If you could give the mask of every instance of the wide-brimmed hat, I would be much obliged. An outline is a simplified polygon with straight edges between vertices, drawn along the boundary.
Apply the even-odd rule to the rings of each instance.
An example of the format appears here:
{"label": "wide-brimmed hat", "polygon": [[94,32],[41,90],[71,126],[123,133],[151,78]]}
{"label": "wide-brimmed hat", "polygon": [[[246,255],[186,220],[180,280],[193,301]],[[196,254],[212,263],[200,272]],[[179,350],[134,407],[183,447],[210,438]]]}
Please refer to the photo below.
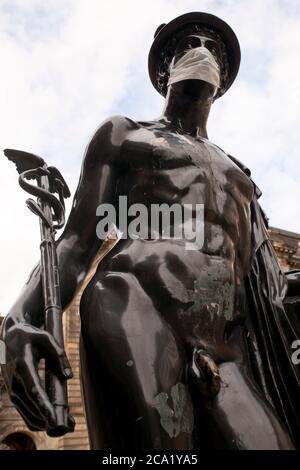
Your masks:
{"label": "wide-brimmed hat", "polygon": [[231,28],[226,22],[211,14],[200,12],[192,12],[180,16],[166,24],[160,25],[157,29],[154,36],[154,40],[149,53],[148,62],[149,73],[152,84],[161,95],[166,96],[166,88],[162,90],[158,82],[158,70],[162,57],[164,47],[168,41],[174,34],[187,27],[193,25],[197,25],[208,28],[218,33],[225,45],[229,64],[229,68],[228,77],[226,81],[225,88],[218,96],[220,96],[226,92],[232,84],[236,77],[239,69],[241,56],[240,48],[238,40],[235,34]]}

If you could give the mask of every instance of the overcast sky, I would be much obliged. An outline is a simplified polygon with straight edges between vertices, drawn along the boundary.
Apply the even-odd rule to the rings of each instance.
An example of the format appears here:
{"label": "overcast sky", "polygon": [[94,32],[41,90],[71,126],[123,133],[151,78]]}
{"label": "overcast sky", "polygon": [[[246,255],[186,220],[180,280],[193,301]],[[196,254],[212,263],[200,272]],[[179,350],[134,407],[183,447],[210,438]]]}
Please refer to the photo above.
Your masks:
{"label": "overcast sky", "polygon": [[221,17],[231,25],[240,40],[242,59],[239,76],[228,93],[214,104],[208,128],[210,139],[250,167],[254,179],[263,192],[261,202],[273,226],[300,233],[300,177],[299,173],[300,97],[300,0],[150,0],[0,0],[0,55],[1,65],[0,82],[0,208],[1,220],[0,243],[0,312],[5,313],[16,297],[39,255],[39,232],[37,218],[25,208],[26,194],[18,187],[16,168],[1,155],[4,148],[16,148],[42,155],[50,165],[56,165],[68,181],[73,195],[77,184],[83,152],[93,132],[104,119],[111,115],[122,114],[134,119],[150,119],[160,116],[163,100],[151,85],[147,70],[147,57],[155,29],[161,24],[189,11],[205,11]]}

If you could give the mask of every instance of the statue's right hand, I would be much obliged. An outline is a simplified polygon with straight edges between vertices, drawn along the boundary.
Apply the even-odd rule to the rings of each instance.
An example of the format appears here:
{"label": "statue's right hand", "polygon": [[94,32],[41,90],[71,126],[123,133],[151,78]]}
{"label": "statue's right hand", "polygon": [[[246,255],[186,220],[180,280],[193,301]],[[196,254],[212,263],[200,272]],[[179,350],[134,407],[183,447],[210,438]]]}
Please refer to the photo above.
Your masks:
{"label": "statue's right hand", "polygon": [[[41,383],[38,371],[38,365],[41,358],[47,358],[47,366],[54,373],[64,380],[70,379],[73,374],[65,352],[57,343],[51,334],[45,331],[25,323],[18,323],[6,330],[3,339],[5,343],[6,362],[2,367],[3,376],[12,401],[30,429],[35,431],[44,430],[55,427],[56,423],[56,417],[54,409]],[[70,427],[72,427],[72,422],[73,418],[70,415]]]}

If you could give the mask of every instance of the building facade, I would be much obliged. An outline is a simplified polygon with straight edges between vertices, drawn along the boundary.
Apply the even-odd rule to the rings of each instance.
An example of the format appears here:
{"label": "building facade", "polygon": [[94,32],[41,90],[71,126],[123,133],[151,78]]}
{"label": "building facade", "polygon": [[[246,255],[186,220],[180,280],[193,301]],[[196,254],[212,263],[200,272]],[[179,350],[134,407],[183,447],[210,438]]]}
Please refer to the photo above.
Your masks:
{"label": "building facade", "polygon": [[[66,350],[73,370],[74,376],[69,382],[69,401],[71,413],[74,417],[76,421],[75,431],[60,438],[49,438],[45,433],[39,432],[35,433],[28,430],[26,426],[11,403],[5,390],[3,380],[0,374],[0,449],[19,449],[34,450],[32,449],[84,450],[89,448],[87,431],[81,394],[80,383],[79,346],[80,321],[78,310],[81,294],[84,288],[94,273],[99,262],[106,253],[113,247],[109,243],[99,253],[93,264],[92,268],[81,290],[76,297],[71,305],[66,311],[64,315],[64,326]],[[283,271],[296,269],[300,269],[300,234],[294,233],[271,227],[270,234],[273,245]]]}
{"label": "building facade", "polygon": [[269,229],[270,237],[281,267],[283,271],[287,271],[291,270],[300,269],[300,234],[295,233],[276,228],[270,227]]}

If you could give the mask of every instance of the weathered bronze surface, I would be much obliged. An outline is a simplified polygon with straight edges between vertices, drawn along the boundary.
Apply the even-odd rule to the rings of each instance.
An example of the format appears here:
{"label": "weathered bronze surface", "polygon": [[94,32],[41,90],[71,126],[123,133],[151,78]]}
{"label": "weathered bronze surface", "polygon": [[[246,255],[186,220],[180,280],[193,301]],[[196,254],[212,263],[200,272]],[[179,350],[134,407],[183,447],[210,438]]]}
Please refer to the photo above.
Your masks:
{"label": "weathered bronze surface", "polygon": [[[82,333],[81,346],[82,381],[91,446],[95,449],[291,449],[300,444],[299,368],[291,362],[291,344],[300,334],[297,319],[300,291],[299,274],[284,275],[279,267],[266,228],[266,220],[257,200],[261,193],[251,179],[249,170],[208,140],[206,122],[217,91],[213,85],[200,80],[186,80],[169,86],[163,115],[158,120],[142,122],[119,116],[108,119],[99,127],[88,146],[84,159],[80,180],[66,227],[57,244],[62,306],[68,305],[102,244],[96,235],[96,210],[99,204],[112,203],[118,211],[118,196],[127,196],[130,204],[138,202],[149,206],[154,203],[205,203],[204,246],[197,251],[186,251],[184,240],[163,240],[121,239],[105,256],[83,295],[80,308]],[[6,381],[13,401],[31,429],[44,429],[53,413],[48,398],[40,388],[33,389],[38,356],[52,358],[53,370],[63,372],[66,366],[62,352],[48,334],[40,329],[44,325],[41,274],[37,265],[5,321],[3,333],[10,359],[4,369]],[[203,28],[222,68],[223,53],[218,53],[219,37],[214,36],[214,24],[202,23],[198,15],[195,22]],[[196,47],[188,26],[184,44]],[[216,33],[223,38],[220,26]],[[183,52],[175,47],[174,55]],[[229,84],[233,72],[228,71]],[[290,294],[295,302],[289,305]],[[158,34],[167,35],[162,28]],[[178,23],[184,29],[182,18]]]}

